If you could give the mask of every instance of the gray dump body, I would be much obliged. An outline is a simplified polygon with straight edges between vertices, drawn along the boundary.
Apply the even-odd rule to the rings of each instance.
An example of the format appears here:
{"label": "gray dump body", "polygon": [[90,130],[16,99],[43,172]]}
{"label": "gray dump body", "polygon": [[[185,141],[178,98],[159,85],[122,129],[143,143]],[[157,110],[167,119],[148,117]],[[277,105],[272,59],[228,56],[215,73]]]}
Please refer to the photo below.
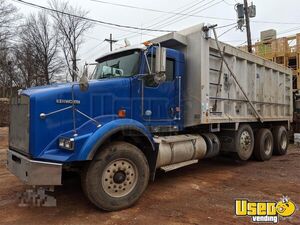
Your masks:
{"label": "gray dump body", "polygon": [[220,56],[215,40],[211,38],[206,39],[202,29],[203,25],[198,25],[175,33],[171,33],[157,38],[151,41],[161,43],[162,46],[179,50],[185,54],[186,64],[186,75],[184,78],[184,87],[185,125],[187,127],[203,124],[247,122],[255,122],[259,120],[257,114],[261,115],[261,120],[265,122],[272,121],[292,121],[292,71],[289,69],[272,62],[248,53],[227,44],[220,43],[220,48],[225,50],[225,59],[236,76],[237,80],[248,97],[256,110],[256,114],[235,81],[234,78]]}

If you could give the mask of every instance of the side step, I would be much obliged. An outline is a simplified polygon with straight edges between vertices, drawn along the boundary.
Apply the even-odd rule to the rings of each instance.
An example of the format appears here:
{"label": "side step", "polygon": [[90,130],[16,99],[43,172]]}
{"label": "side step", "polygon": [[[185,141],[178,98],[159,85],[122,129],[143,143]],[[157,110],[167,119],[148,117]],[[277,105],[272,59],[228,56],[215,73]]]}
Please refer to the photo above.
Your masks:
{"label": "side step", "polygon": [[198,163],[199,160],[197,159],[193,160],[192,160],[178,163],[165,166],[161,167],[161,168],[164,172],[168,172],[182,167]]}

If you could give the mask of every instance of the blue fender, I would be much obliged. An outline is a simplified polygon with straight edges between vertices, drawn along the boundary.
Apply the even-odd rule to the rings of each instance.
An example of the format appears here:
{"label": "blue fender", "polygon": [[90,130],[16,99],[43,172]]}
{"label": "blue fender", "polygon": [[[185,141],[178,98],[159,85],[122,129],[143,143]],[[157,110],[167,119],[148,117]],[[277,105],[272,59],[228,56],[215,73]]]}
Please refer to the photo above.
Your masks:
{"label": "blue fender", "polygon": [[96,130],[89,138],[83,146],[81,150],[78,158],[82,160],[91,160],[93,157],[95,153],[104,142],[112,135],[120,131],[125,130],[130,130],[137,131],[142,134],[148,139],[151,144],[153,152],[154,150],[155,152],[155,147],[153,139],[151,134],[146,128],[143,124],[135,120],[129,119],[117,119],[106,123]]}

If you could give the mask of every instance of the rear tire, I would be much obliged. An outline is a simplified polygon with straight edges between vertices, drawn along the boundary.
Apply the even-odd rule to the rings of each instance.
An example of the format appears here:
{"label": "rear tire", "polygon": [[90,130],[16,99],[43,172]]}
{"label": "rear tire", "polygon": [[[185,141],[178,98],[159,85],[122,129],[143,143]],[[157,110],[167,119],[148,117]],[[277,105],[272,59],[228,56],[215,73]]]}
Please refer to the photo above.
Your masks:
{"label": "rear tire", "polygon": [[255,159],[261,161],[265,161],[271,159],[273,152],[273,136],[270,130],[268,129],[262,128],[256,133],[255,140],[254,155]]}
{"label": "rear tire", "polygon": [[235,135],[235,144],[236,154],[239,160],[245,161],[249,159],[251,156],[253,152],[254,146],[254,136],[253,131],[250,125],[246,124],[242,124],[244,125],[241,125]]}
{"label": "rear tire", "polygon": [[99,208],[108,211],[114,211],[130,207],[132,205],[137,201],[146,189],[149,179],[149,168],[147,160],[144,154],[134,145],[124,142],[114,142],[103,148],[94,158],[86,169],[82,177],[82,184],[84,192],[90,201]]}
{"label": "rear tire", "polygon": [[287,153],[288,147],[289,142],[288,135],[286,128],[283,126],[278,126],[274,128],[272,132],[274,141],[274,154],[279,155],[284,155]]}

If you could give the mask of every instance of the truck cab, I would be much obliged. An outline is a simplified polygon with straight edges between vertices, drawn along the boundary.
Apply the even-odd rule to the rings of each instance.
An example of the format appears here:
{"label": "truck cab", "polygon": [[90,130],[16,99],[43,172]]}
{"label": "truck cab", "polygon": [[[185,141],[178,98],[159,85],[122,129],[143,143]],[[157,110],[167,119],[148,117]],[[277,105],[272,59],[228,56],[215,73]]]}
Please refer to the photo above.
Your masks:
{"label": "truck cab", "polygon": [[[147,48],[146,46],[141,46],[137,47],[131,47],[124,49],[120,49],[112,54],[106,55],[96,60],[98,64],[93,78],[101,83],[101,80],[123,79],[130,83],[128,91],[127,98],[128,104],[123,106],[128,117],[138,121],[144,125],[148,130],[157,132],[164,131],[179,131],[183,125],[181,97],[180,95],[182,86],[181,79],[184,74],[184,56],[181,52],[171,49],[165,49],[164,61],[163,82],[158,83],[154,74],[158,71],[155,67],[157,63],[156,56],[156,47],[152,46]],[[116,113],[117,108],[111,112]]]}
{"label": "truck cab", "polygon": [[[24,182],[30,185],[36,185],[49,186],[62,184],[61,176],[65,167],[69,167],[73,163],[81,162],[81,166],[95,158],[100,148],[116,141],[130,142],[143,149],[145,164],[149,169],[149,174],[154,177],[158,150],[152,135],[156,133],[168,133],[177,132],[183,129],[182,85],[181,80],[184,75],[184,56],[181,52],[171,49],[161,48],[152,44],[148,46],[142,45],[123,48],[102,56],[96,60],[97,64],[92,79],[88,83],[88,90],[81,90],[80,83],[60,84],[23,90],[17,98],[13,100],[11,111],[10,138],[8,156],[8,168]],[[157,51],[163,51],[157,56]],[[46,177],[45,174],[52,174]]]}

